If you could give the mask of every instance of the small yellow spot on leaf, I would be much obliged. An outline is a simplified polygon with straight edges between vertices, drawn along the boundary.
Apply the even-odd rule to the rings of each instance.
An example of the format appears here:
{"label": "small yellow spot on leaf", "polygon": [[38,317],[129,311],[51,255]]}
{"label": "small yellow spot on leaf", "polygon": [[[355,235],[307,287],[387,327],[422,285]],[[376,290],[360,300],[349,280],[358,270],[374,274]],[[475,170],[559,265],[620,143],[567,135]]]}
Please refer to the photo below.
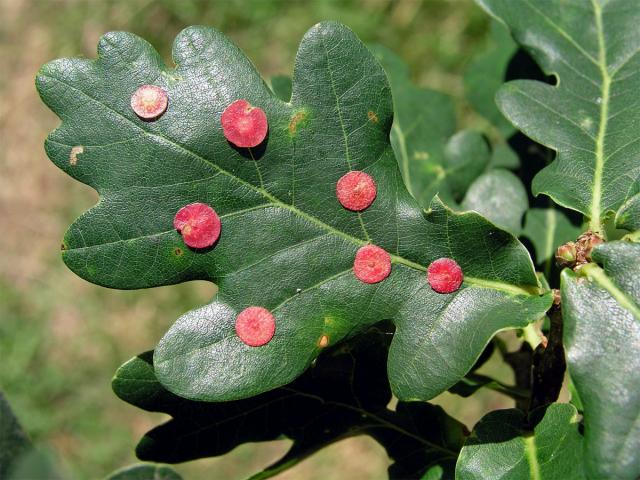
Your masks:
{"label": "small yellow spot on leaf", "polygon": [[414,159],[419,160],[427,160],[429,157],[429,153],[424,151],[414,151],[413,155]]}
{"label": "small yellow spot on leaf", "polygon": [[83,153],[84,151],[84,147],[82,146],[73,146],[71,150],[69,157],[69,164],[73,166],[77,165],[78,159],[78,155]]}
{"label": "small yellow spot on leaf", "polygon": [[297,111],[291,118],[288,128],[289,134],[292,136],[296,134],[299,125],[306,119],[307,115],[306,111]]}
{"label": "small yellow spot on leaf", "polygon": [[374,123],[378,123],[379,120],[377,114],[373,111],[368,111],[367,115],[369,120],[370,121]]}
{"label": "small yellow spot on leaf", "polygon": [[318,347],[321,348],[326,348],[329,344],[329,337],[326,335],[322,335],[318,343]]}

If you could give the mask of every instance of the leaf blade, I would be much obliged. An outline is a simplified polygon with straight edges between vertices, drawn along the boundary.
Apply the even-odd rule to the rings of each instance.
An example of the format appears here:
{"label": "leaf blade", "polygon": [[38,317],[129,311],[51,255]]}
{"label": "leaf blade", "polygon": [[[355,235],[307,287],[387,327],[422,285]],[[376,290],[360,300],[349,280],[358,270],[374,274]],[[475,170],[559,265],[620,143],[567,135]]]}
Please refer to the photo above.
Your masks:
{"label": "leaf blade", "polygon": [[636,456],[640,426],[640,405],[638,365],[638,340],[640,336],[640,318],[638,276],[639,245],[625,242],[611,242],[596,248],[592,255],[595,261],[604,264],[602,268],[590,263],[577,275],[565,269],[561,278],[563,313],[565,319],[564,342],[567,354],[569,371],[584,407],[585,425],[585,458],[587,471],[593,478],[636,478],[640,470],[640,462]]}
{"label": "leaf blade", "polygon": [[[546,72],[559,76],[559,85],[554,87],[531,81],[510,82],[499,91],[497,99],[500,109],[516,126],[533,139],[557,151],[557,159],[534,177],[533,188],[534,194],[545,193],[560,205],[582,212],[590,219],[590,230],[601,234],[603,221],[610,211],[616,211],[623,202],[638,190],[637,161],[627,159],[637,157],[637,143],[632,134],[632,123],[638,112],[628,97],[631,86],[637,83],[636,73],[640,67],[636,54],[640,49],[640,37],[635,32],[634,26],[640,18],[640,9],[622,1],[567,4],[553,0],[542,2],[511,2],[500,0],[480,0],[481,5],[510,28],[517,41],[527,49]],[[625,34],[625,42],[617,41]],[[584,28],[586,20],[590,28]]]}

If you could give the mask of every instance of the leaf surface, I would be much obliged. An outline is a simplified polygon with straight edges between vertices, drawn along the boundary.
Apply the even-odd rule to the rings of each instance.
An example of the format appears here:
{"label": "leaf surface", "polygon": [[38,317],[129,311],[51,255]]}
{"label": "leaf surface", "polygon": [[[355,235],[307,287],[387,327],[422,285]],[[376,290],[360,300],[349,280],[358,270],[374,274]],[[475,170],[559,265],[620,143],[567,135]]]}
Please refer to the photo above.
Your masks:
{"label": "leaf surface", "polygon": [[532,1],[479,0],[485,8],[508,26],[517,41],[531,54],[546,73],[557,75],[559,85],[553,86],[535,81],[520,80],[508,83],[498,92],[497,101],[501,110],[516,126],[533,139],[557,152],[556,160],[536,175],[532,185],[534,194],[544,193],[561,205],[582,212],[590,219],[590,230],[602,234],[605,217],[616,210],[640,189],[640,139],[636,126],[640,105],[636,100],[636,93],[640,85],[640,32],[637,27],[640,20],[640,3],[625,0],[570,2],[555,0]]}
{"label": "leaf surface", "polygon": [[502,169],[494,169],[478,177],[469,188],[462,203],[462,208],[475,211],[492,221],[496,225],[516,235],[522,230],[522,218],[528,207],[527,193],[520,179],[508,170]]}
{"label": "leaf surface", "polygon": [[640,192],[629,199],[621,206],[616,215],[615,222],[616,226],[633,232],[640,230]]}
{"label": "leaf surface", "polygon": [[272,77],[271,77],[270,81],[272,90],[277,97],[286,102],[290,100],[292,92],[292,81],[290,77],[283,75],[277,75]]}
{"label": "leaf surface", "polygon": [[584,410],[586,468],[589,478],[636,479],[640,473],[640,355],[640,244],[619,241],[604,244],[593,250],[592,257],[601,267],[594,263],[586,265],[575,274],[569,270],[563,270],[561,288],[564,325],[564,342],[570,375],[579,394]]}
{"label": "leaf surface", "polygon": [[[44,102],[64,120],[46,141],[47,153],[59,168],[99,191],[102,200],[70,226],[63,243],[63,260],[72,270],[89,281],[113,288],[145,288],[196,279],[215,281],[220,291],[212,303],[181,316],[156,348],[154,362],[158,379],[172,392],[192,399],[216,401],[246,398],[289,383],[307,369],[323,348],[355,335],[386,318],[397,325],[387,367],[394,392],[401,400],[433,398],[465,375],[496,331],[523,326],[541,316],[550,304],[550,295],[541,293],[529,255],[517,239],[473,213],[455,214],[436,199],[429,211],[424,211],[406,191],[388,138],[393,115],[387,79],[379,63],[348,28],[332,22],[317,25],[304,36],[295,63],[291,103],[276,98],[242,52],[217,30],[190,26],[177,37],[172,51],[176,69],[169,69],[149,44],[130,33],[109,33],[100,40],[97,60],[61,59],[43,66],[36,81]],[[265,110],[270,131],[264,144],[250,151],[235,148],[226,141],[219,124],[222,111],[239,97]],[[173,216],[182,206],[203,201],[218,211],[223,232],[216,246],[201,251],[187,248],[173,225]],[[372,206],[360,214],[342,208],[336,198],[336,181],[350,170],[364,170],[377,181],[377,196]],[[246,346],[235,334],[235,317],[252,304],[269,309],[276,318],[276,333],[271,342],[259,348]],[[363,284],[353,275],[352,267],[356,249],[371,242],[391,253],[392,274],[380,284]],[[426,266],[439,257],[453,257],[464,269],[465,284],[452,295],[435,294],[426,281]],[[168,92],[169,108],[157,121],[143,122],[130,110],[130,95],[142,84],[157,84]]]}
{"label": "leaf surface", "polygon": [[515,409],[493,411],[483,417],[465,443],[457,462],[456,471],[456,479],[462,480],[503,478],[513,480],[579,480],[584,478],[582,466],[582,436],[579,432],[577,411],[573,405],[554,403],[547,408],[544,416],[531,432],[525,429],[525,413]]}

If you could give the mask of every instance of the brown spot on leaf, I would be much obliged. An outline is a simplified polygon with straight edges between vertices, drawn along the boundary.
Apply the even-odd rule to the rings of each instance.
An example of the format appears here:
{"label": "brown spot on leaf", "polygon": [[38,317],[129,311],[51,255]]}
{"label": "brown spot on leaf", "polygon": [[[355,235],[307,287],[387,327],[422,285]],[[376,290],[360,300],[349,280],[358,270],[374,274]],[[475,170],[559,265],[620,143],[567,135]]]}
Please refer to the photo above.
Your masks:
{"label": "brown spot on leaf", "polygon": [[177,247],[174,250],[174,255],[177,256],[182,256],[183,252],[181,248]]}
{"label": "brown spot on leaf", "polygon": [[307,115],[306,111],[297,111],[291,118],[288,128],[289,134],[292,136],[296,134],[299,125],[306,119]]}
{"label": "brown spot on leaf", "polygon": [[379,120],[377,114],[373,111],[368,111],[367,115],[370,122],[371,121],[373,123],[378,123]]}
{"label": "brown spot on leaf", "polygon": [[67,248],[65,244],[66,243],[61,243],[60,248],[61,251],[65,251]]}
{"label": "brown spot on leaf", "polygon": [[326,335],[322,335],[318,342],[318,347],[321,348],[326,348],[329,344],[329,337]]}
{"label": "brown spot on leaf", "polygon": [[69,159],[69,164],[73,166],[77,165],[78,159],[78,155],[84,153],[84,147],[82,146],[73,146],[70,152]]}

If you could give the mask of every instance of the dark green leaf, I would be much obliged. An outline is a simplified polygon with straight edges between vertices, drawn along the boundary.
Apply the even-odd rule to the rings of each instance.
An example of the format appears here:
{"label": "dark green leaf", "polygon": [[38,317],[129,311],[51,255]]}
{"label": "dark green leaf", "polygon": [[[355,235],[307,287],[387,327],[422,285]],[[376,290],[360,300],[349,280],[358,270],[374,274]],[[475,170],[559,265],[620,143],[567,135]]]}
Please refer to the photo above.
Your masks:
{"label": "dark green leaf", "polygon": [[585,478],[582,467],[582,436],[579,432],[577,411],[572,405],[555,403],[547,408],[543,418],[534,428],[532,432],[525,429],[526,417],[522,411],[514,409],[493,411],[481,419],[466,442],[459,456],[456,468],[456,479],[463,480],[476,479],[481,480],[502,478],[512,480],[577,480]]}
{"label": "dark green leaf", "polygon": [[640,3],[626,0],[598,0],[569,2],[558,0],[478,0],[488,11],[506,24],[516,40],[535,58],[546,74],[558,76],[558,86],[552,86],[537,81],[523,80],[508,83],[498,92],[497,101],[502,112],[527,135],[557,152],[556,160],[536,175],[532,185],[534,194],[545,193],[561,205],[582,212],[590,219],[590,230],[602,234],[605,216],[611,211],[615,212],[631,196],[639,191],[640,146],[636,125],[640,110],[640,103],[636,102],[636,93],[640,85],[640,31],[637,27],[640,22]]}
{"label": "dark green leaf", "polygon": [[351,436],[365,434],[371,435],[384,446],[395,461],[389,472],[393,475],[409,472],[418,474],[431,466],[441,465],[448,470],[460,447],[463,426],[446,415],[440,408],[421,403],[399,403],[396,412],[386,409],[392,395],[385,377],[387,332],[375,330],[366,335],[324,352],[307,372],[291,384],[248,399],[219,403],[195,402],[178,397],[165,390],[155,377],[149,352],[133,359],[119,369],[113,381],[114,391],[124,400],[146,410],[166,412],[173,417],[169,422],[148,432],[138,445],[137,452],[142,459],[175,463],[208,456],[221,455],[246,442],[274,440],[286,436],[294,441],[290,451],[279,461],[253,478],[268,478],[294,465],[309,455],[333,442]]}
{"label": "dark green leaf", "polygon": [[400,402],[396,408],[396,413],[386,413],[386,420],[401,428],[392,427],[384,429],[378,428],[372,431],[372,436],[383,445],[394,462],[389,468],[390,479],[436,478],[454,480],[455,461],[464,441],[466,427],[446,414],[441,407],[421,402]]}
{"label": "dark green leaf", "polygon": [[126,467],[111,474],[104,480],[182,480],[182,478],[179,474],[169,467],[150,464],[137,464]]}
{"label": "dark green leaf", "polygon": [[634,232],[640,229],[640,193],[630,198],[621,206],[616,215],[615,222],[617,228],[622,228]]}
{"label": "dark green leaf", "polygon": [[553,208],[542,209],[538,208],[533,208],[527,211],[525,218],[525,225],[521,235],[527,237],[533,244],[535,250],[536,258],[538,264],[553,260],[557,248],[567,242],[571,241],[575,241],[581,232],[580,228],[573,225],[561,211]]}
{"label": "dark green leaf", "polygon": [[[102,200],[73,224],[65,236],[63,258],[71,269],[92,282],[115,288],[143,288],[202,278],[217,283],[220,292],[212,303],[182,316],[157,346],[154,361],[158,378],[171,392],[194,399],[215,401],[246,398],[289,383],[305,371],[321,351],[325,335],[332,346],[386,318],[397,325],[388,365],[393,390],[402,400],[431,398],[455,383],[470,369],[495,331],[522,326],[541,316],[550,304],[550,295],[542,295],[529,255],[517,239],[473,213],[455,214],[436,201],[426,213],[405,190],[389,140],[393,109],[386,77],[378,62],[348,28],[336,23],[321,23],[306,34],[296,57],[291,104],[276,98],[241,51],[215,29],[190,27],[177,36],[173,51],[175,70],[167,68],[150,45],[129,33],[109,33],[100,40],[98,60],[62,59],[43,66],[36,81],[43,99],[64,121],[49,137],[45,147],[56,166],[99,191]],[[244,98],[265,110],[270,126],[266,145],[249,153],[232,148],[224,138],[219,123],[221,111],[236,98]],[[188,250],[171,222],[179,207],[197,201],[213,205],[222,219],[222,237],[214,249]],[[360,214],[343,209],[335,198],[335,182],[350,169],[366,170],[378,184],[376,202]],[[244,345],[235,334],[235,315],[249,305],[260,305],[274,312],[277,325],[274,340],[259,349]],[[390,278],[374,286],[359,282],[351,271],[356,250],[371,241],[390,252],[393,266]],[[452,256],[465,270],[464,287],[449,296],[435,293],[427,284],[425,270],[434,259]],[[130,94],[147,82],[168,90],[169,110],[155,122],[143,122],[130,110]]]}
{"label": "dark green leaf", "polygon": [[495,102],[495,95],[504,82],[509,62],[518,48],[506,28],[500,23],[493,21],[487,43],[483,50],[470,61],[464,76],[464,81],[466,96],[474,109],[486,118],[490,123],[496,127],[505,138],[510,136],[514,131],[514,127],[503,115],[498,109]]}
{"label": "dark green leaf", "polygon": [[498,226],[516,235],[521,231],[522,217],[528,207],[528,200],[527,193],[520,179],[508,170],[496,169],[488,172],[477,178],[469,188],[462,204],[463,209],[473,210],[481,214]]}
{"label": "dark green leaf", "polygon": [[15,460],[32,449],[32,445],[13,412],[3,394],[0,391],[0,479],[6,478]]}
{"label": "dark green leaf", "polygon": [[279,75],[271,77],[271,88],[275,95],[280,99],[288,103],[291,98],[292,90],[292,82],[291,77],[283,75]]}
{"label": "dark green leaf", "polygon": [[588,263],[576,273],[566,270],[562,273],[562,306],[564,321],[564,341],[570,374],[580,397],[584,410],[585,436],[585,457],[587,472],[590,478],[628,480],[636,479],[640,473],[640,373],[640,244],[625,242],[612,242],[596,247],[591,257],[603,267]]}

